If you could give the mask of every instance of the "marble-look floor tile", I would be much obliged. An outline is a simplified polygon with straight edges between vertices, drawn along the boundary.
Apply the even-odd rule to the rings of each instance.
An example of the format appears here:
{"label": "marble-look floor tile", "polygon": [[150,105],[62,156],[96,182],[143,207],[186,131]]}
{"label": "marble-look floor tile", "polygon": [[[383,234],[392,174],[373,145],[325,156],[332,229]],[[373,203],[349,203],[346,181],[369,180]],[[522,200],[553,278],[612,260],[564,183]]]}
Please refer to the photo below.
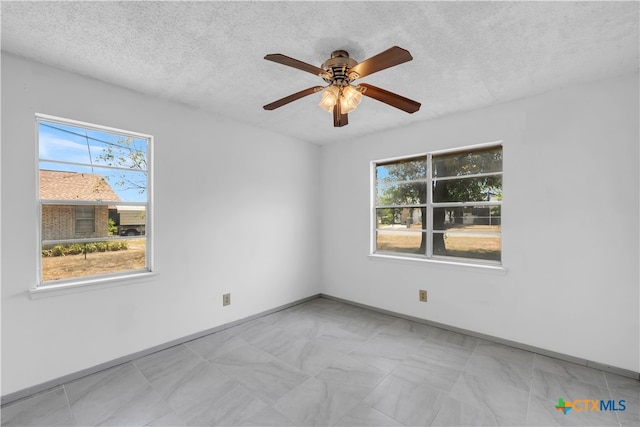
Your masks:
{"label": "marble-look floor tile", "polygon": [[283,395],[307,380],[310,376],[302,371],[259,349],[249,345],[245,345],[224,354],[210,362],[227,374],[241,382],[257,396],[266,402],[272,404]]}
{"label": "marble-look floor tile", "polygon": [[578,381],[595,385],[602,388],[606,388],[607,386],[603,371],[561,360],[536,354],[534,356],[534,368],[573,379]]}
{"label": "marble-look floor tile", "polygon": [[545,371],[534,369],[532,385],[531,391],[533,395],[557,401],[559,397],[570,399],[594,399],[609,398],[610,394],[608,390],[561,375],[556,374]]}
{"label": "marble-look floor tile", "polygon": [[329,319],[323,319],[313,314],[309,315],[294,313],[291,315],[274,322],[274,326],[284,329],[289,333],[309,340],[312,340],[334,328],[338,327],[338,322],[333,322]]}
{"label": "marble-look floor tile", "polygon": [[341,419],[335,424],[336,426],[355,427],[369,426],[370,427],[383,427],[387,426],[394,427],[400,427],[404,425],[398,421],[393,419],[373,408],[363,403],[359,403],[353,408]]}
{"label": "marble-look floor tile", "polygon": [[513,387],[501,380],[488,377],[479,377],[463,372],[460,376],[450,392],[450,397],[462,402],[483,410],[490,412],[493,416],[511,420],[514,424],[521,425],[525,423],[528,403],[530,393]]}
{"label": "marble-look floor tile", "polygon": [[186,427],[186,425],[178,415],[173,412],[167,414],[152,421],[145,425],[145,427]]}
{"label": "marble-look floor tile", "polygon": [[528,351],[522,350],[497,343],[494,343],[480,340],[474,350],[474,354],[478,354],[489,355],[512,364],[516,364],[525,367],[533,368],[534,354]]}
{"label": "marble-look floor tile", "polygon": [[255,319],[250,321],[249,321],[225,330],[226,332],[234,335],[241,338],[250,343],[252,343],[256,340],[261,338],[266,334],[273,330],[274,325],[266,323],[259,319]]}
{"label": "marble-look floor tile", "polygon": [[63,387],[59,386],[51,390],[48,390],[43,392],[2,407],[1,414],[1,425],[9,427],[14,426],[71,426],[75,425]]}
{"label": "marble-look floor tile", "polygon": [[282,414],[271,407],[267,406],[239,424],[239,426],[248,427],[295,427],[294,423]]}
{"label": "marble-look floor tile", "polygon": [[413,348],[411,354],[419,357],[426,362],[435,364],[439,366],[443,366],[462,370],[467,364],[469,359],[473,353],[473,349],[444,342],[431,341],[426,338],[419,347]]}
{"label": "marble-look floor tile", "polygon": [[290,347],[298,342],[307,341],[299,336],[291,334],[286,330],[272,324],[269,329],[264,331],[263,335],[252,340],[251,344],[254,346],[275,356],[285,353]]}
{"label": "marble-look floor tile", "polygon": [[235,380],[231,380],[215,388],[209,387],[198,396],[191,396],[188,400],[188,404],[179,410],[179,414],[189,426],[224,426],[239,425],[250,419],[261,411],[267,408],[267,404],[253,395],[246,387]]}
{"label": "marble-look floor tile", "polygon": [[511,426],[518,425],[512,420],[506,420],[487,411],[479,409],[449,397],[445,397],[442,401],[438,412],[431,426]]}
{"label": "marble-look floor tile", "polygon": [[[304,338],[300,338],[292,342],[289,342],[285,345],[279,345],[276,350],[272,352],[267,349],[266,350],[281,360],[313,376],[343,357],[342,354],[327,345],[314,341],[310,341]],[[272,343],[276,343],[275,339]]]}
{"label": "marble-look floor tile", "polygon": [[[237,381],[231,378],[209,363],[196,357],[197,364],[191,363],[189,358],[184,356],[180,357],[180,351],[172,354],[161,354],[155,359],[138,362],[147,372],[149,380],[154,388],[159,392],[186,425],[202,426],[207,425],[232,425],[240,422],[266,407],[265,403],[253,396],[247,388]],[[167,364],[172,365],[174,369],[160,370],[156,368]],[[186,359],[189,363],[182,363]]]}
{"label": "marble-look floor tile", "polygon": [[504,383],[528,393],[531,388],[533,372],[533,364],[510,362],[488,354],[479,353],[476,350],[470,358],[466,366],[464,371],[472,375],[479,377],[488,377],[494,379],[498,379]]}
{"label": "marble-look floor tile", "polygon": [[354,407],[368,392],[368,388],[350,384],[322,381],[314,378],[310,379],[283,396],[276,403],[273,407],[299,426],[322,426],[333,425]]}
{"label": "marble-look floor tile", "polygon": [[314,339],[314,341],[327,345],[342,354],[346,354],[352,351],[357,347],[365,342],[368,339],[338,327],[334,327],[328,329]]}
{"label": "marble-look floor tile", "polygon": [[364,399],[364,403],[392,418],[410,426],[429,426],[438,412],[442,399],[447,395],[424,384],[408,381],[404,379],[389,375]]}
{"label": "marble-look floor tile", "polygon": [[626,407],[625,411],[617,412],[616,414],[621,426],[632,426],[636,427],[640,425],[640,402],[636,401],[626,401]]}
{"label": "marble-look floor tile", "polygon": [[71,382],[65,385],[73,416],[78,424],[83,426],[106,425],[122,426],[135,425],[144,425],[169,413],[170,409],[137,368],[130,362]]}
{"label": "marble-look floor tile", "polygon": [[375,367],[346,355],[338,359],[333,360],[326,368],[316,375],[317,379],[330,382],[345,383],[357,385],[372,389],[387,375],[383,371]]}
{"label": "marble-look floor tile", "polygon": [[141,358],[134,361],[134,364],[160,394],[166,398],[176,386],[191,371],[198,366],[206,363],[203,359],[187,347],[183,345],[179,345]]}
{"label": "marble-look floor tile", "polygon": [[616,412],[622,426],[636,426],[640,425],[640,381],[611,373],[605,372],[605,377],[610,390],[612,400],[618,402],[623,400],[626,407],[624,411]]}
{"label": "marble-look floor tile", "polygon": [[246,342],[240,338],[226,331],[221,331],[216,333],[210,334],[195,340],[186,343],[185,345],[203,358],[209,360],[223,354],[228,351],[232,350],[245,344]]}
{"label": "marble-look floor tile", "polygon": [[419,337],[399,336],[394,336],[386,334],[376,334],[376,335],[349,353],[350,356],[376,367],[385,372],[390,372],[404,360],[413,351],[415,347],[420,345],[423,339]]}
{"label": "marble-look floor tile", "polygon": [[425,357],[421,354],[413,354],[396,366],[392,372],[393,375],[411,382],[426,383],[431,387],[446,392],[450,391],[453,386],[462,372],[462,370],[458,368],[447,366],[445,364],[435,363],[430,359]]}
{"label": "marble-look floor tile", "polygon": [[340,325],[343,329],[364,337],[371,337],[380,332],[380,328],[387,326],[395,322],[397,318],[379,313],[363,310],[359,315],[349,316],[348,321]]}
{"label": "marble-look floor tile", "polygon": [[634,399],[640,403],[640,381],[636,379],[625,377],[611,373],[605,372],[605,376],[607,383],[608,388],[614,393],[613,398],[616,399],[615,393],[619,393],[625,395]]}

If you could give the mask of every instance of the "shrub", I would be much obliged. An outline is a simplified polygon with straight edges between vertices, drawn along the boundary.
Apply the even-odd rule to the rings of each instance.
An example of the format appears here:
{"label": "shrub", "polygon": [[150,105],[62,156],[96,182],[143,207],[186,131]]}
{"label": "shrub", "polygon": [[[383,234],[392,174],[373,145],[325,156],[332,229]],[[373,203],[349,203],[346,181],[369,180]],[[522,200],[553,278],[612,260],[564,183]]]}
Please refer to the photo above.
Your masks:
{"label": "shrub", "polygon": [[67,248],[67,254],[72,255],[82,254],[84,251],[83,245],[76,243],[72,244],[69,244]]}
{"label": "shrub", "polygon": [[109,250],[112,251],[127,250],[128,248],[128,242],[126,241],[112,241],[114,242],[109,242]]}
{"label": "shrub", "polygon": [[53,256],[65,256],[67,253],[67,249],[62,245],[57,245],[51,250]]}
{"label": "shrub", "polygon": [[85,253],[85,251],[88,253],[125,250],[129,249],[129,243],[124,240],[121,241],[103,241],[87,243],[82,243],[62,244],[56,245],[52,248],[43,246],[41,252],[43,257],[52,257],[71,255],[76,255]]}
{"label": "shrub", "polygon": [[115,223],[115,221],[111,218],[109,218],[108,221],[108,233],[111,235],[117,235],[118,233],[118,229]]}

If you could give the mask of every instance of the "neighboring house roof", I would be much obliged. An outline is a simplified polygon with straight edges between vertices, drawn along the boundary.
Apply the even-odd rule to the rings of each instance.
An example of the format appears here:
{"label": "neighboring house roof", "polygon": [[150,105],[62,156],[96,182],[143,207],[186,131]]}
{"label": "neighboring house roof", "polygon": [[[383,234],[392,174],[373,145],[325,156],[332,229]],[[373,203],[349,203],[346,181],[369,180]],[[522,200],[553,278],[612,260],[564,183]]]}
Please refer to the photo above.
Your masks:
{"label": "neighboring house roof", "polygon": [[39,186],[41,199],[82,200],[120,201],[120,199],[103,177],[97,174],[93,174],[44,170],[39,170]]}

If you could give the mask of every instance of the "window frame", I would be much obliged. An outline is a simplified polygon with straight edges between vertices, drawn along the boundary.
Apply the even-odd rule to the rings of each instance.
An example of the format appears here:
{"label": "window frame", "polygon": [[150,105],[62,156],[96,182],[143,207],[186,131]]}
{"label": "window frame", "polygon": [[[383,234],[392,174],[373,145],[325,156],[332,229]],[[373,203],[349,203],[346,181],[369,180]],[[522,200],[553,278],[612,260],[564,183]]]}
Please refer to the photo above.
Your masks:
{"label": "window frame", "polygon": [[[153,145],[153,135],[44,114],[36,113],[34,122],[36,150],[35,162],[36,188],[36,209],[37,225],[36,229],[37,249],[37,269],[36,286],[29,290],[33,298],[49,294],[73,292],[77,288],[86,288],[87,286],[100,285],[100,288],[122,284],[133,279],[143,279],[153,274]],[[114,205],[114,201],[90,200],[41,199],[40,194],[40,161],[81,166],[89,166],[83,163],[48,159],[40,157],[40,135],[39,126],[41,122],[63,125],[101,132],[116,134],[120,136],[146,140],[146,201],[120,201],[117,205],[145,206],[146,215],[145,234],[145,267],[140,269],[124,270],[93,275],[67,278],[56,280],[43,281],[42,244],[61,243],[81,243],[133,239],[121,236],[109,237],[84,237],[77,230],[76,206],[92,206],[94,211],[94,231],[96,226],[96,206],[107,206]],[[42,214],[44,205],[74,205],[72,222],[74,238],[49,240],[44,240],[43,219]],[[100,165],[100,169],[129,170],[123,167]]]}
{"label": "window frame", "polygon": [[[370,244],[369,257],[373,258],[414,261],[486,268],[504,270],[502,252],[503,233],[502,226],[500,231],[501,243],[501,255],[499,261],[479,258],[468,258],[433,254],[433,237],[434,233],[433,214],[434,209],[452,207],[499,206],[502,214],[503,206],[503,201],[455,202],[433,202],[433,183],[439,180],[471,178],[490,175],[504,175],[504,163],[501,172],[496,172],[437,178],[433,178],[433,167],[432,158],[438,156],[499,148],[504,152],[504,145],[502,140],[485,143],[420,153],[376,160],[370,162]],[[389,207],[385,205],[381,207],[377,203],[377,166],[395,163],[404,160],[424,158],[426,162],[426,203],[416,204],[398,205],[399,208],[410,207],[426,207],[426,217],[421,220],[426,221],[426,229],[422,232],[426,234],[426,248],[424,254],[383,251],[377,251],[377,210]]]}

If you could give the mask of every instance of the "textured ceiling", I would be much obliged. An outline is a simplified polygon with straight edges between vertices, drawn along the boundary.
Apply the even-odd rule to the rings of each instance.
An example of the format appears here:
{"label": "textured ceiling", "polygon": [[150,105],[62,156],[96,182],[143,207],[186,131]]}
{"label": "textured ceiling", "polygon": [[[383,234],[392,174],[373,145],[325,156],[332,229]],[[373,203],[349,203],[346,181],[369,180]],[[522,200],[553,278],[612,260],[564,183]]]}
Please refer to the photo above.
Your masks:
{"label": "textured ceiling", "polygon": [[[2,2],[2,50],[111,83],[192,106],[307,141],[325,143],[344,140],[444,115],[540,93],[552,88],[638,71],[638,2],[202,2]],[[319,67],[337,48],[346,50],[359,62],[395,45],[410,50],[414,60],[363,78],[362,80],[423,103],[420,112],[410,115],[367,97],[349,117],[350,125],[333,129],[331,115],[317,107],[319,93],[272,111],[263,111],[262,106],[287,95],[325,82],[317,76],[264,60],[265,53],[282,53]]]}

